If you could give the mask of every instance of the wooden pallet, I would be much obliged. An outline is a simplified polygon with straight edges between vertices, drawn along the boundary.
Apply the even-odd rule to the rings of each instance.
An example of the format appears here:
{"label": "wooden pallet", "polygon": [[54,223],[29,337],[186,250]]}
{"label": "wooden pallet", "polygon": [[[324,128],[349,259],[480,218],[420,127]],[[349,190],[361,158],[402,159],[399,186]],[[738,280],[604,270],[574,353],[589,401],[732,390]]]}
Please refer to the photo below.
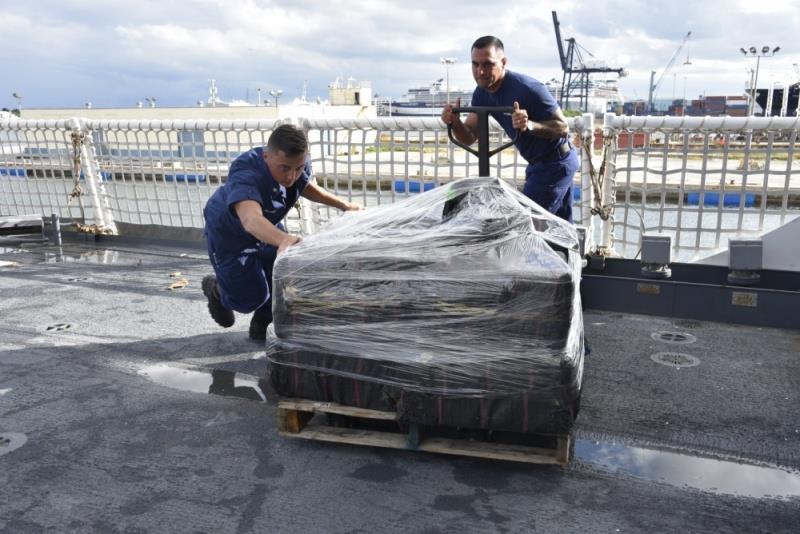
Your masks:
{"label": "wooden pallet", "polygon": [[[546,447],[484,441],[468,438],[441,437],[434,435],[423,435],[423,430],[416,425],[409,425],[408,432],[392,431],[393,424],[384,425],[390,430],[380,430],[331,426],[324,423],[324,417],[329,414],[367,423],[396,422],[396,413],[347,406],[334,403],[292,398],[281,398],[278,403],[278,433],[284,436],[330,442],[398,449],[417,450],[445,454],[539,464],[565,465],[569,462],[570,435],[550,436],[553,447]],[[315,418],[316,413],[325,415]]]}

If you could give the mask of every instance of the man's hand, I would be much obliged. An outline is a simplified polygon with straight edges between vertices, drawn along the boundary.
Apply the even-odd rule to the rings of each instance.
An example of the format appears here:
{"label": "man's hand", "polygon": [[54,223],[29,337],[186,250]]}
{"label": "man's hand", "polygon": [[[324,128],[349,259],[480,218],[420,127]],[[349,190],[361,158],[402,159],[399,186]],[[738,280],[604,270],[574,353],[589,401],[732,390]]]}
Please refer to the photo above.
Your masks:
{"label": "man's hand", "polygon": [[514,128],[523,132],[528,129],[528,115],[526,109],[520,109],[518,102],[515,101],[513,104],[513,112],[511,115],[512,120],[512,124]]}
{"label": "man's hand", "polygon": [[462,121],[460,115],[453,112],[453,107],[460,107],[460,98],[457,98],[455,106],[448,103],[443,107],[441,115],[441,120],[447,125],[452,127],[453,136],[462,143],[469,145],[473,144],[477,138],[476,132],[477,128],[477,114],[473,113],[468,113],[466,120]]}
{"label": "man's hand", "polygon": [[441,120],[447,125],[453,125],[461,123],[460,115],[453,112],[453,107],[460,107],[460,98],[457,98],[455,106],[448,103],[443,107],[441,115]]}
{"label": "man's hand", "polygon": [[550,120],[530,121],[526,110],[520,108],[518,102],[513,102],[513,111],[511,115],[513,127],[523,133],[528,132],[532,135],[546,139],[558,139],[569,135],[569,128],[566,119],[559,108]]}
{"label": "man's hand", "polygon": [[290,234],[286,234],[279,244],[277,252],[277,256],[280,256],[289,247],[302,241],[302,237],[292,235]]}
{"label": "man's hand", "polygon": [[349,202],[345,201],[343,211],[360,211],[364,209],[362,206],[356,203]]}

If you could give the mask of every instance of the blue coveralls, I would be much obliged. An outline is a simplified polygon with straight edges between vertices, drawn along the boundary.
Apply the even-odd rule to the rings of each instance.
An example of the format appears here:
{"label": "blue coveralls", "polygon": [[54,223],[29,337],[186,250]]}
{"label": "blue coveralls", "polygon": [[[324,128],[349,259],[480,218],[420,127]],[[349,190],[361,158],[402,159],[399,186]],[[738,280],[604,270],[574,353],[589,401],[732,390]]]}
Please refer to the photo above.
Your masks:
{"label": "blue coveralls", "polygon": [[[545,209],[567,221],[572,222],[572,183],[574,176],[580,165],[578,154],[567,138],[553,140],[543,139],[528,132],[520,135],[515,144],[523,158],[529,163],[526,169],[526,178],[523,193]],[[529,119],[539,121],[552,119],[558,108],[558,104],[542,83],[530,77],[507,70],[499,89],[493,93],[479,87],[475,89],[472,99],[472,106],[512,106],[514,102],[527,111]],[[510,115],[494,113],[492,115],[512,139],[516,135]]]}
{"label": "blue coveralls", "polygon": [[209,258],[214,269],[222,303],[227,308],[244,314],[258,310],[267,323],[271,322],[272,271],[277,252],[276,247],[260,242],[245,230],[235,212],[234,204],[244,200],[253,200],[261,204],[263,216],[279,228],[285,230],[281,222],[290,209],[294,206],[306,185],[311,174],[311,166],[309,161],[298,180],[288,189],[277,183],[271,175],[264,159],[264,148],[257,147],[239,156],[231,165],[226,183],[216,190],[209,199],[204,210],[205,226],[204,234],[207,240]]}

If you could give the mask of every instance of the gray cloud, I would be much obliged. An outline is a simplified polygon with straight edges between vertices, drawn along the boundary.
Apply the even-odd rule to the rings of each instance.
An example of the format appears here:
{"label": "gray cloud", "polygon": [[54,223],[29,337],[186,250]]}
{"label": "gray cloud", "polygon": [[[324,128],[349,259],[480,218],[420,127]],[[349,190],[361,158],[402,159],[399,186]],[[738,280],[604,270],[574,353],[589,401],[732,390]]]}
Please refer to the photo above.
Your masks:
{"label": "gray cloud", "polygon": [[[256,88],[281,88],[287,97],[297,96],[307,79],[309,96],[326,96],[328,83],[338,76],[370,80],[378,94],[398,96],[411,86],[423,84],[444,76],[441,55],[459,58],[450,71],[451,84],[471,88],[468,45],[479,35],[495,34],[504,40],[511,67],[544,80],[561,76],[549,4],[496,0],[489,9],[485,2],[373,1],[252,0],[112,1],[91,0],[19,2],[0,0],[0,13],[7,35],[0,57],[6,74],[0,82],[0,105],[12,107],[11,92],[22,93],[25,107],[77,107],[90,100],[97,106],[126,106],[153,95],[164,105],[190,106],[207,96],[207,79],[216,78],[222,98],[255,98]],[[631,71],[621,85],[628,98],[645,97],[651,69],[660,74],[687,31],[693,34],[688,46],[692,67],[677,66],[663,81],[661,96],[686,93],[741,94],[751,62],[738,53],[739,46],[781,45],[781,53],[761,63],[761,81],[789,75],[792,64],[800,62],[794,32],[800,25],[800,0],[775,0],[753,7],[748,0],[730,0],[725,3],[679,1],[663,4],[631,0],[612,0],[604,2],[557,2],[563,38],[573,37],[597,58]]]}

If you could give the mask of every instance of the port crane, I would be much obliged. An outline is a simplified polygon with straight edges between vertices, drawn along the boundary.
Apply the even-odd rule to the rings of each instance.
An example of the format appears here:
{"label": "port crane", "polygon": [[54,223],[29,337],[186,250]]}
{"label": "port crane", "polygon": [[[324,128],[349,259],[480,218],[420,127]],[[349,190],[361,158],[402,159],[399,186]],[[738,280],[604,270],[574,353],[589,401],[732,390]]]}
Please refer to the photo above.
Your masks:
{"label": "port crane", "polygon": [[[691,31],[688,31],[681,43],[672,55],[669,61],[656,82],[653,82],[657,71],[651,71],[649,90],[648,103],[647,107],[648,113],[652,113],[654,109],[654,102],[657,96],[658,91],[665,76],[672,68],[677,58],[691,37]],[[683,64],[686,65],[691,65],[687,52],[687,57]]]}
{"label": "port crane", "polygon": [[560,99],[559,103],[562,109],[569,109],[569,98],[577,93],[580,110],[588,111],[588,102],[590,83],[590,75],[596,73],[615,73],[622,78],[628,73],[622,68],[612,68],[595,60],[595,66],[588,66],[582,57],[581,49],[590,56],[593,56],[589,52],[578,44],[575,38],[570,38],[565,40],[568,44],[566,53],[564,49],[564,42],[561,37],[560,26],[556,11],[552,11],[552,16],[557,42],[559,56],[563,74]]}

